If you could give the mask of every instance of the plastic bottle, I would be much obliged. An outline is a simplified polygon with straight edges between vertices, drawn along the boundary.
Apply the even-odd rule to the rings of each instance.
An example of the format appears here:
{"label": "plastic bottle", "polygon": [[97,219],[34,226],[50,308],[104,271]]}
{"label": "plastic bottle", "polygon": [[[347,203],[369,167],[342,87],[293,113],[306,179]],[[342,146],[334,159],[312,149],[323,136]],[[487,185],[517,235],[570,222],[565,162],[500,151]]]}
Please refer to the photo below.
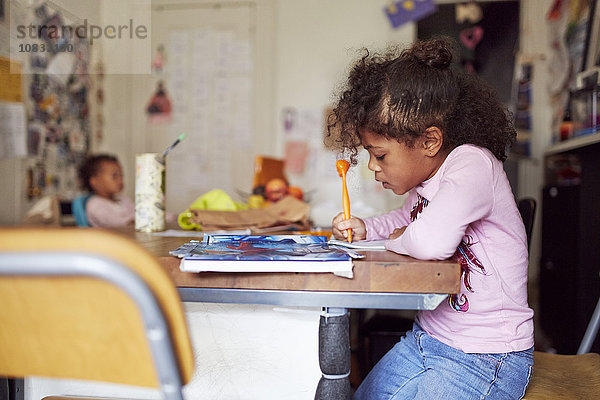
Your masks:
{"label": "plastic bottle", "polygon": [[560,140],[563,141],[569,139],[573,137],[573,132],[574,128],[571,113],[570,107],[567,107],[564,114],[562,122],[559,129],[560,131]]}

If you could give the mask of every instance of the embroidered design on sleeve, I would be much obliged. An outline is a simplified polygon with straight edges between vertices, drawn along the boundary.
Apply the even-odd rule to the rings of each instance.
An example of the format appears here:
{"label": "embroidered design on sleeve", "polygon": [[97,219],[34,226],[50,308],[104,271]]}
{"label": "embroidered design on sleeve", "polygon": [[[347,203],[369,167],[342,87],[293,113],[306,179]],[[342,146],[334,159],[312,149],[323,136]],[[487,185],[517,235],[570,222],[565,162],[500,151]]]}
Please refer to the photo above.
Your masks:
{"label": "embroidered design on sleeve", "polygon": [[[473,270],[479,270],[482,274],[486,273],[485,268],[469,248],[473,244],[471,236],[465,236],[465,239],[462,240],[453,256],[460,264],[461,268],[461,275],[465,288],[472,293],[474,292],[470,282],[470,275]],[[450,307],[459,312],[467,312],[469,309],[469,303],[468,298],[464,293],[450,295],[448,298],[448,303]]]}
{"label": "embroidered design on sleeve", "polygon": [[429,203],[429,201],[425,198],[419,194],[417,194],[417,201],[412,208],[410,214],[411,221],[415,221],[421,213],[422,212],[424,208],[426,208]]}
{"label": "embroidered design on sleeve", "polygon": [[469,303],[468,299],[465,294],[461,293],[459,294],[449,295],[448,298],[448,303],[450,307],[456,311],[461,312],[467,312],[469,308]]}

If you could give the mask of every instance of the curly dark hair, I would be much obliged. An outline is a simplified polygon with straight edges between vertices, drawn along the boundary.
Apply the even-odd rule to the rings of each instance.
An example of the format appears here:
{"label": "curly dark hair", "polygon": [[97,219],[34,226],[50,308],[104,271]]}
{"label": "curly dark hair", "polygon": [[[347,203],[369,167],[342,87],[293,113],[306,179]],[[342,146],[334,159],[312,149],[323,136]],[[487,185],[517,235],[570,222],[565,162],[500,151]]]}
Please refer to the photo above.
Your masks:
{"label": "curly dark hair", "polygon": [[443,150],[449,151],[462,144],[472,144],[487,148],[501,161],[506,161],[508,149],[516,139],[516,133],[509,113],[497,98],[493,89],[474,74],[458,71],[451,65],[454,54],[454,42],[445,36],[417,42],[403,51],[396,47],[391,47],[381,54],[371,54],[367,49],[363,49],[363,55],[352,67],[347,81],[342,89],[337,103],[327,118],[327,132],[325,140],[329,147],[349,153],[351,162],[356,165],[360,141],[359,130],[367,130],[404,143],[412,148],[428,127],[437,126],[444,134]]}
{"label": "curly dark hair", "polygon": [[83,189],[93,193],[94,191],[90,184],[90,178],[96,175],[100,170],[102,162],[110,162],[119,163],[118,159],[115,156],[108,154],[89,155],[82,163],[79,168],[78,173],[81,185]]}

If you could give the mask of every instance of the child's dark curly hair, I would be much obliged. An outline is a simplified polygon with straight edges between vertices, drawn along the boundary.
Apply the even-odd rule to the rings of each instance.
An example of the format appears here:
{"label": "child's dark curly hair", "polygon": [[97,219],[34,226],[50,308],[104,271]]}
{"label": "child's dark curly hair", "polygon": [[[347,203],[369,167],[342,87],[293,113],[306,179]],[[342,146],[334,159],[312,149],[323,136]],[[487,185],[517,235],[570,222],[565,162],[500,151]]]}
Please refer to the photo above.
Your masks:
{"label": "child's dark curly hair", "polygon": [[462,144],[472,144],[487,148],[501,161],[506,160],[508,147],[516,140],[516,133],[508,112],[497,99],[493,90],[475,75],[455,70],[451,66],[454,50],[452,39],[442,37],[424,41],[417,41],[411,47],[400,52],[397,48],[389,48],[385,54],[371,54],[365,49],[362,57],[352,68],[347,81],[332,112],[328,118],[326,142],[337,150],[349,152],[352,164],[356,164],[358,149],[361,145],[359,131],[364,129],[404,143],[411,148],[428,127],[437,126],[444,134],[443,150],[449,151]]}
{"label": "child's dark curly hair", "polygon": [[98,154],[89,156],[83,161],[79,168],[78,173],[82,188],[93,194],[94,191],[90,184],[90,178],[96,175],[100,170],[102,162],[110,162],[119,163],[118,159],[114,156],[109,154]]}

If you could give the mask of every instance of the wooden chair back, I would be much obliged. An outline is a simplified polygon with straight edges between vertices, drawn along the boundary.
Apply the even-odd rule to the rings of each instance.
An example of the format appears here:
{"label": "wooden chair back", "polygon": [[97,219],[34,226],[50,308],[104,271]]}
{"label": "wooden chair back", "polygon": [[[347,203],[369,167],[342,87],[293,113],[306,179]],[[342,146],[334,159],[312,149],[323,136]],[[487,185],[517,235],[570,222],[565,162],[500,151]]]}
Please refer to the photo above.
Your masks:
{"label": "wooden chair back", "polygon": [[0,233],[0,365],[0,376],[16,377],[37,376],[91,380],[159,388],[167,398],[181,398],[181,385],[190,381],[194,366],[193,352],[180,299],[172,280],[156,259],[131,239],[113,232],[84,228],[1,228]]}

